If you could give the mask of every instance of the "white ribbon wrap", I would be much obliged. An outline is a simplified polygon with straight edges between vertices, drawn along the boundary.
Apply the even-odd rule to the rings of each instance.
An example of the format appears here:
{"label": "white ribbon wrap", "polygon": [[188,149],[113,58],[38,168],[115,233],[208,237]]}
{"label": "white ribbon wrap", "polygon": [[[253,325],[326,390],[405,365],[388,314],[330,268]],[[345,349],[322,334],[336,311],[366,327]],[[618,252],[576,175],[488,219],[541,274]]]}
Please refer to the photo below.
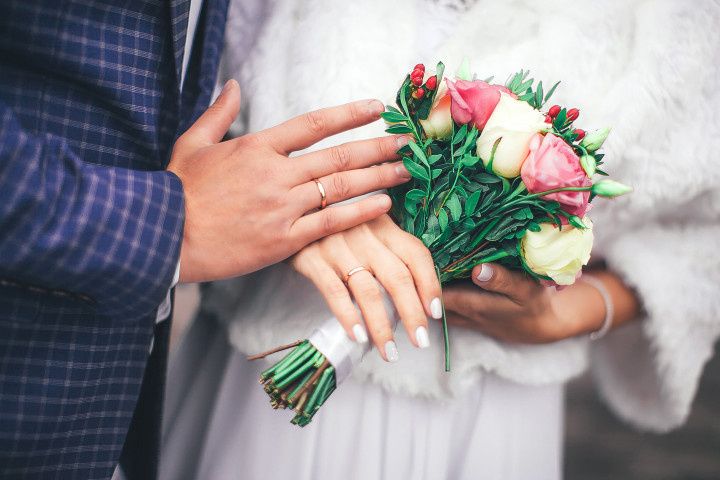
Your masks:
{"label": "white ribbon wrap", "polygon": [[[363,344],[354,341],[349,337],[337,319],[333,317],[329,319],[316,329],[308,339],[318,351],[326,357],[335,370],[336,383],[338,385],[348,377],[355,365],[359,364],[367,353],[372,350],[374,344],[370,341]],[[398,316],[394,306],[390,301],[384,291],[385,307],[391,321],[391,327],[394,332],[398,322]]]}

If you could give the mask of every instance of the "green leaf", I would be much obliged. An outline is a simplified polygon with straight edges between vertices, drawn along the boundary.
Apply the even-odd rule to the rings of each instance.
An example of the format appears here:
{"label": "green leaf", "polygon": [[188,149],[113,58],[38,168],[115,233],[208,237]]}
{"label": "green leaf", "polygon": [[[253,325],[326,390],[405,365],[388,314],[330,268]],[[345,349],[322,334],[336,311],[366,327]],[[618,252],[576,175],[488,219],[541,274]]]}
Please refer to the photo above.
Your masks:
{"label": "green leaf", "polygon": [[470,154],[466,154],[462,159],[461,161],[462,165],[469,167],[472,167],[476,165],[480,160],[480,158],[476,156]]}
{"label": "green leaf", "polygon": [[414,132],[408,126],[400,124],[395,124],[397,125],[392,125],[388,127],[385,131],[388,133],[393,134],[406,134]]}
{"label": "green leaf", "polygon": [[462,212],[462,207],[459,199],[457,194],[453,193],[446,203],[447,207],[450,211],[451,216],[454,221],[458,221],[460,219]]}
{"label": "green leaf", "polygon": [[416,163],[409,158],[405,157],[403,160],[404,165],[411,175],[413,177],[428,182],[429,180],[428,174],[426,170]]}
{"label": "green leaf", "polygon": [[427,165],[428,161],[425,153],[421,147],[416,143],[413,141],[407,143],[417,158],[423,163]]}
{"label": "green leaf", "polygon": [[539,81],[535,94],[535,106],[536,108],[541,106],[543,102],[543,90],[542,81]]}
{"label": "green leaf", "polygon": [[429,164],[432,165],[444,157],[440,154],[434,154],[427,158]]}
{"label": "green leaf", "polygon": [[462,126],[455,134],[452,141],[453,144],[457,144],[461,142],[465,137],[467,134],[467,125],[462,125]]}
{"label": "green leaf", "polygon": [[386,122],[391,123],[395,123],[404,122],[408,119],[403,114],[390,111],[386,111],[381,114],[381,116]]}
{"label": "green leaf", "polygon": [[412,189],[406,193],[406,199],[409,199],[413,201],[418,202],[425,198],[426,193],[422,190],[418,189]]}
{"label": "green leaf", "polygon": [[502,183],[502,192],[503,194],[507,194],[508,193],[510,189],[510,185],[509,181],[505,178],[503,177],[499,177]]}
{"label": "green leaf", "polygon": [[472,216],[475,212],[478,202],[483,192],[482,190],[478,190],[471,194],[468,198],[465,204],[465,212],[466,216]]}
{"label": "green leaf", "polygon": [[445,208],[441,209],[438,216],[438,220],[441,231],[445,231],[447,227],[449,222],[448,216],[445,209],[443,209]]}
{"label": "green leaf", "polygon": [[595,157],[589,154],[580,156],[580,162],[581,166],[587,175],[588,177],[592,177],[596,173],[597,167],[597,163]]}
{"label": "green leaf", "polygon": [[[400,114],[402,115],[400,111],[395,107],[391,105],[386,105],[386,107],[387,111],[395,113]],[[404,114],[403,117],[405,117]]]}
{"label": "green leaf", "polygon": [[414,200],[406,197],[404,204],[404,207],[407,212],[412,216],[416,216],[418,212],[417,206],[418,202]]}
{"label": "green leaf", "polygon": [[544,102],[543,103],[548,101],[554,93],[556,89],[560,83],[560,81],[556,82],[547,93],[544,98]]}
{"label": "green leaf", "polygon": [[438,168],[439,169],[433,169],[432,172],[432,178],[433,180],[437,178],[442,172],[442,169]]}
{"label": "green leaf", "polygon": [[586,229],[587,227],[583,222],[581,218],[577,216],[573,215],[567,217],[570,224],[576,228],[581,229]]}

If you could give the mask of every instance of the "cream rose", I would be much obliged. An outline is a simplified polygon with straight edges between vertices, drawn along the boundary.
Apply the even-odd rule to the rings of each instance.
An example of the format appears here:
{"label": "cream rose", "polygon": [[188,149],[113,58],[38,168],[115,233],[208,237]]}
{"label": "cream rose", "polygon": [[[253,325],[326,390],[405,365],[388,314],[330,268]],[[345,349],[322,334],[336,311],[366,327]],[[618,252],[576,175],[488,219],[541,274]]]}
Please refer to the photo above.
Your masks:
{"label": "cream rose", "polygon": [[521,167],[529,152],[529,144],[534,135],[547,129],[544,114],[530,106],[527,102],[515,99],[508,95],[501,93],[501,98],[487,122],[477,142],[477,154],[487,166],[490,159],[493,147],[497,139],[501,138],[493,160],[492,168],[495,173],[506,178],[514,178],[519,176]]}
{"label": "cream rose", "polygon": [[562,230],[553,224],[547,223],[541,224],[541,230],[537,232],[527,231],[521,242],[521,251],[526,264],[532,271],[540,275],[550,277],[557,285],[570,285],[574,283],[582,268],[589,261],[594,238],[591,219],[585,216],[583,223],[588,227],[584,229],[578,229],[568,225],[563,226]]}
{"label": "cream rose", "polygon": [[438,87],[438,91],[428,116],[427,118],[419,122],[428,137],[438,139],[447,139],[452,135],[453,121],[451,114],[451,98],[443,81]]}

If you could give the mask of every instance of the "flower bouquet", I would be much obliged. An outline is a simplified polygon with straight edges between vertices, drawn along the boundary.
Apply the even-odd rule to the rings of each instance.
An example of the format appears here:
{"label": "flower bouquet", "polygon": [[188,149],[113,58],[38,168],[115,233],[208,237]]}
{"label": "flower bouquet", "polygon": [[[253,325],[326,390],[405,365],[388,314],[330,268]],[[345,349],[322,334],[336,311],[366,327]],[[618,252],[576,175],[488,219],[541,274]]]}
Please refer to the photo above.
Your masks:
{"label": "flower bouquet", "polygon": [[[416,65],[403,81],[394,105],[381,115],[388,124],[387,133],[411,135],[411,141],[398,151],[412,177],[411,181],[388,191],[393,201],[392,215],[399,226],[422,240],[432,254],[441,284],[468,277],[477,264],[496,261],[508,268],[523,271],[549,286],[572,285],[589,259],[593,241],[592,223],[586,214],[594,197],[615,197],[629,192],[631,188],[608,179],[593,182],[594,175],[604,176],[601,147],[610,132],[607,128],[588,133],[574,125],[581,112],[557,105],[544,109],[559,83],[545,91],[542,82],[535,83],[527,71],[517,72],[502,86],[472,77],[465,62],[453,79],[443,77],[444,65],[439,62],[435,71],[427,75],[423,64]],[[293,423],[304,427],[371,346],[352,342],[337,321],[331,320],[316,330],[310,338],[249,358],[261,358],[285,349],[294,348],[287,356],[261,374],[260,380],[271,399],[272,407],[295,409]],[[450,371],[450,350],[447,325],[443,314],[445,370]]]}

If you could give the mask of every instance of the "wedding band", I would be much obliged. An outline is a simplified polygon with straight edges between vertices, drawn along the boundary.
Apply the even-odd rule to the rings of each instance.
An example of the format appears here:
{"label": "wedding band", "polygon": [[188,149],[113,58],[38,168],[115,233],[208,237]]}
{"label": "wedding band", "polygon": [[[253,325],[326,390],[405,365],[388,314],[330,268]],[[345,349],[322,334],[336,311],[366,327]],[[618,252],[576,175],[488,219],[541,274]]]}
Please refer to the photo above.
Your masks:
{"label": "wedding band", "polygon": [[348,283],[350,277],[355,274],[362,271],[369,271],[366,267],[362,266],[359,266],[352,269],[345,275],[344,279],[344,283]]}
{"label": "wedding band", "polygon": [[314,181],[321,196],[321,200],[320,209],[324,209],[327,205],[327,200],[326,191],[323,185],[319,180],[315,179],[314,180]]}

